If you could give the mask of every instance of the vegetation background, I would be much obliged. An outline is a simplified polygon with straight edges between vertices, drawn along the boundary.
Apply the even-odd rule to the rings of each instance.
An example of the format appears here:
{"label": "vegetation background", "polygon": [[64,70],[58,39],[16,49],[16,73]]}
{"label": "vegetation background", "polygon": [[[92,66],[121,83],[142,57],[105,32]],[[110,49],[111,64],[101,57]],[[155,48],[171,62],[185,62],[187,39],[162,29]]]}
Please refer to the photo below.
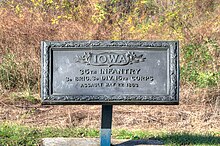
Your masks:
{"label": "vegetation background", "polygon": [[[176,107],[153,106],[154,110],[143,106],[119,107],[115,109],[116,113],[115,123],[115,127],[125,127],[129,125],[137,126],[147,122],[153,130],[162,128],[154,124],[158,122],[165,122],[162,127],[169,131],[173,122],[179,122],[174,127],[175,131],[203,131],[220,131],[219,119],[220,111],[220,21],[220,0],[109,0],[13,0],[2,0],[0,3],[0,101],[1,108],[0,115],[0,121],[3,123],[11,121],[15,123],[26,125],[36,125],[49,126],[53,125],[60,126],[57,117],[61,116],[65,124],[60,124],[67,126],[77,126],[81,125],[89,127],[88,124],[89,115],[94,113],[86,114],[83,119],[79,114],[86,112],[84,106],[72,107],[52,107],[50,114],[56,114],[56,117],[47,114],[42,115],[43,110],[48,111],[51,107],[41,107],[39,93],[40,87],[40,42],[43,40],[148,40],[180,40],[181,86],[180,106]],[[137,122],[131,122],[132,117],[138,118],[137,110],[148,113],[145,118],[154,112],[155,114],[164,110],[166,116],[162,118],[156,114],[155,119],[141,119]],[[130,122],[116,121],[120,116],[124,117]],[[50,121],[49,116],[52,122],[46,122],[46,124],[39,120],[39,114],[43,120]],[[89,106],[91,110],[97,111],[100,108]],[[92,119],[96,125],[100,121],[96,119]],[[126,110],[131,117],[126,116]],[[65,111],[63,116],[60,110]]]}

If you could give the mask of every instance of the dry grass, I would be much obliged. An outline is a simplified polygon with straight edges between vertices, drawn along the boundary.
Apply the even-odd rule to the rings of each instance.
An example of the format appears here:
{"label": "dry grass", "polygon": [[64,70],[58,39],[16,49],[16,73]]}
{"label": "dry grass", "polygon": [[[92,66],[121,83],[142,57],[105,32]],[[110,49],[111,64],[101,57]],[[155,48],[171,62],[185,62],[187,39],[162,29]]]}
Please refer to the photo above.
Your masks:
{"label": "dry grass", "polygon": [[[160,24],[159,20],[160,16],[155,16],[153,23],[148,29],[140,29],[137,24],[141,23],[145,20],[140,19],[136,22],[128,23],[127,18],[121,20],[118,13],[111,16],[100,23],[92,23],[91,17],[95,12],[93,3],[98,1],[92,0],[82,4],[81,10],[78,14],[81,18],[67,20],[65,19],[56,24],[52,24],[51,19],[57,15],[50,13],[43,13],[38,9],[30,11],[29,7],[23,7],[22,14],[16,14],[13,9],[0,7],[0,65],[5,63],[6,77],[0,81],[0,122],[7,121],[37,126],[55,126],[59,127],[68,126],[99,128],[100,124],[100,106],[42,106],[39,104],[32,104],[25,99],[21,101],[12,100],[11,96],[12,92],[21,92],[28,91],[33,92],[35,97],[39,99],[40,71],[40,42],[43,40],[85,40],[100,39],[104,40],[109,39],[148,40],[170,40],[181,39],[180,43],[181,47],[188,44],[195,42],[199,44],[209,39],[216,40],[219,47],[220,33],[220,15],[219,3],[215,9],[206,10],[211,1],[207,0],[202,2],[198,1],[197,5],[190,7],[194,13],[193,17],[188,19],[181,27],[183,29],[180,33],[176,34],[174,29],[171,28],[172,23],[176,23],[176,21],[170,21],[170,23]],[[219,114],[220,102],[220,89],[219,84],[212,88],[200,89],[189,83],[182,82],[180,94],[180,105],[176,106],[115,106],[114,111],[113,128],[137,129],[160,130],[175,131],[200,131],[220,131],[220,118]],[[213,54],[216,63],[215,66],[216,71],[219,72],[219,51]],[[165,8],[164,12],[169,12],[172,8],[167,5],[157,2],[158,6]],[[7,58],[8,55],[13,55],[13,59]],[[4,86],[9,83],[9,88]],[[183,16],[183,10],[179,16]],[[111,24],[109,19],[113,19]],[[15,96],[21,96],[16,93]]]}
{"label": "dry grass", "polygon": [[[180,99],[180,105],[168,106],[136,105],[132,105],[114,106],[113,113],[113,128],[116,129],[129,129],[127,130],[136,129],[153,131],[184,132],[200,133],[203,132],[220,132],[220,113],[219,108],[210,103],[201,102],[200,98],[208,98],[199,90],[196,91],[188,86],[181,88]],[[50,127],[72,127],[100,128],[100,118],[101,106],[83,105],[61,106],[43,106],[39,104],[32,104],[26,100],[20,101],[16,101],[12,102],[9,100],[2,100],[0,104],[0,122],[4,122],[9,121],[20,124],[25,125],[31,126]]]}
{"label": "dry grass", "polygon": [[[39,91],[40,80],[40,42],[43,40],[56,40],[60,41],[65,40],[87,40],[100,39],[104,40],[109,39],[148,40],[180,40],[180,44],[181,48],[186,45],[191,43],[202,44],[208,40],[214,40],[219,47],[220,33],[220,8],[219,10],[220,5],[218,1],[209,2],[211,1],[198,2],[193,5],[180,2],[175,2],[177,8],[180,7],[179,11],[173,8],[174,6],[159,1],[154,5],[162,9],[160,14],[155,15],[150,24],[144,22],[147,12],[143,11],[140,17],[136,17],[134,12],[127,13],[124,18],[120,16],[124,10],[122,6],[118,11],[118,13],[106,12],[106,17],[101,23],[95,23],[91,20],[95,14],[99,12],[93,6],[99,1],[79,2],[80,8],[78,14],[71,19],[60,19],[57,24],[52,24],[52,20],[60,14],[65,16],[65,13],[58,10],[57,12],[45,11],[33,7],[24,2],[19,5],[23,5],[22,12],[16,13],[16,0],[14,5],[0,6],[0,64],[7,62],[8,66],[6,68],[7,73],[11,75],[3,78],[0,87],[4,89],[6,84],[16,82],[16,85],[10,85],[10,90],[21,90],[29,88],[33,91]],[[219,72],[219,50],[211,48],[207,49],[212,53],[215,72]],[[178,15],[175,19],[169,16],[173,10]],[[187,63],[183,58],[184,53],[181,53],[181,66]],[[7,55],[12,55],[13,57],[10,61],[7,57]],[[186,14],[187,20],[183,19],[186,10],[188,10]],[[166,18],[162,24],[160,17]],[[143,9],[140,5],[140,12]],[[172,25],[177,25],[175,29]],[[214,3],[216,7],[212,7]],[[14,67],[9,63],[14,64]],[[11,65],[13,69],[10,68]]]}

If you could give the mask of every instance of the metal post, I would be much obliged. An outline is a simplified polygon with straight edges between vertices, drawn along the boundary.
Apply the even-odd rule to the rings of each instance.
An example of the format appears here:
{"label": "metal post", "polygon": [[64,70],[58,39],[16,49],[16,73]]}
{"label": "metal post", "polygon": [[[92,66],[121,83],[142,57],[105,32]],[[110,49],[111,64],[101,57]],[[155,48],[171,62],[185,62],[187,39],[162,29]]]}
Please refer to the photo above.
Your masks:
{"label": "metal post", "polygon": [[111,133],[112,117],[112,113],[113,105],[102,105],[102,110],[101,125],[101,129],[100,142],[100,146],[110,146],[111,144]]}

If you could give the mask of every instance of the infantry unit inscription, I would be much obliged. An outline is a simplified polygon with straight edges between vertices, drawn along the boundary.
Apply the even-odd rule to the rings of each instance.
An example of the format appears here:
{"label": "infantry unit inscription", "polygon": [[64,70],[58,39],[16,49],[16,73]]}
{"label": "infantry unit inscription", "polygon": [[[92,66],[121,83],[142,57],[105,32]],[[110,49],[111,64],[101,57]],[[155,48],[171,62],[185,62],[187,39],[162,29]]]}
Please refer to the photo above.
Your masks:
{"label": "infantry unit inscription", "polygon": [[178,104],[179,100],[179,67],[178,42],[174,41],[158,41],[154,42],[146,41],[77,41],[55,42],[46,41],[42,43],[42,72],[41,93],[43,104],[125,104]]}

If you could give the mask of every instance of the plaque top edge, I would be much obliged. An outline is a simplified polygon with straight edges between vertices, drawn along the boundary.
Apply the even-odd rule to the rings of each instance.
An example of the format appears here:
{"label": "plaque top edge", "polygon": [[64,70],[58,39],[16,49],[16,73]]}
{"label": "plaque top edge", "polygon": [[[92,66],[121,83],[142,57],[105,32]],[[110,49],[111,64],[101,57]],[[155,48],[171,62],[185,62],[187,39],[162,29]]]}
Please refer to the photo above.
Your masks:
{"label": "plaque top edge", "polygon": [[47,43],[56,43],[71,42],[142,42],[151,43],[156,42],[154,43],[158,42],[162,42],[161,43],[165,42],[170,43],[179,43],[179,40],[166,40],[168,41],[162,40],[151,40],[153,41],[147,40],[64,40],[66,41],[58,40],[51,41],[47,40],[44,40],[40,42]]}
{"label": "plaque top edge", "polygon": [[172,40],[166,41],[147,41],[139,40],[141,41],[133,40],[75,40],[71,41],[43,41],[41,42],[42,46],[46,47],[66,47],[71,48],[69,47],[78,48],[83,48],[81,47],[90,48],[95,48],[106,47],[113,48],[120,47],[125,48],[138,47],[136,48],[145,47],[170,47],[179,46],[179,41],[170,41]]}

